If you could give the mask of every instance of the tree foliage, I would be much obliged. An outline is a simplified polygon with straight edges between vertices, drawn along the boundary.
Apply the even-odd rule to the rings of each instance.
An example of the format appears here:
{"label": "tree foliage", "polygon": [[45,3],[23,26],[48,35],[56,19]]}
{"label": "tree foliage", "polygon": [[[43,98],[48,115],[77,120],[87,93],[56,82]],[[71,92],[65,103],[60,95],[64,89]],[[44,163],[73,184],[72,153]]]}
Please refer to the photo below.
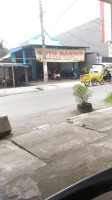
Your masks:
{"label": "tree foliage", "polygon": [[89,72],[88,71],[88,67],[86,66],[81,69],[79,69],[79,73],[80,75],[83,74],[88,74]]}
{"label": "tree foliage", "polygon": [[91,94],[88,88],[80,84],[78,84],[74,86],[73,89],[73,94],[76,98],[77,101],[83,104],[86,103],[87,103],[88,100],[91,95]]}
{"label": "tree foliage", "polygon": [[8,50],[4,45],[4,43],[3,39],[1,39],[0,44],[0,58],[8,54],[9,51]]}

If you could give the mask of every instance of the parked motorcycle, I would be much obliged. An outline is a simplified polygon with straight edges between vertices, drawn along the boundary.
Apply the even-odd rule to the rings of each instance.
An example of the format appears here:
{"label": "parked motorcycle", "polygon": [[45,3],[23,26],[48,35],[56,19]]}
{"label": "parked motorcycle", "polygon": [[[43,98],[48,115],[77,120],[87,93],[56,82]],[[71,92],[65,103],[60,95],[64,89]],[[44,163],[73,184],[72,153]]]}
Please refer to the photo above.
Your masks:
{"label": "parked motorcycle", "polygon": [[55,80],[61,80],[61,76],[58,72],[58,74],[54,73],[53,78]]}

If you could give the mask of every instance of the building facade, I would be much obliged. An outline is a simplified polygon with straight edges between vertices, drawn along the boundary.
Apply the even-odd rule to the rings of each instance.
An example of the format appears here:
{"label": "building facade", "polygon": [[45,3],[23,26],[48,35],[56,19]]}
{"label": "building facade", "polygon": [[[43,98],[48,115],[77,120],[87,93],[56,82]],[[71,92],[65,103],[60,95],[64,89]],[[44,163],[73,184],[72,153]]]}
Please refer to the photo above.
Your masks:
{"label": "building facade", "polygon": [[[61,74],[62,79],[63,78],[71,78],[74,73],[77,77],[78,75],[78,69],[81,67],[85,66],[85,57],[86,47],[82,46],[64,46],[60,45],[60,40],[54,39],[52,39],[45,31],[46,37],[46,58],[47,64],[48,78],[52,78],[54,73]],[[10,50],[11,57],[13,57],[15,63],[17,62],[30,65],[30,67],[24,69],[24,73],[21,77],[21,81],[25,82],[32,81],[36,81],[42,79],[43,79],[43,63],[42,50],[41,39],[41,35],[38,36],[34,38],[32,38],[28,41],[27,41],[20,46],[16,48]]]}
{"label": "building facade", "polygon": [[112,17],[112,5],[107,3],[101,2],[100,3],[100,17],[93,20],[89,22],[77,27],[63,33],[56,36],[60,41],[61,44],[63,45],[76,46],[80,45],[81,46],[87,46],[89,47],[86,52],[86,65],[89,67],[91,67],[93,63],[102,62],[112,62]]}

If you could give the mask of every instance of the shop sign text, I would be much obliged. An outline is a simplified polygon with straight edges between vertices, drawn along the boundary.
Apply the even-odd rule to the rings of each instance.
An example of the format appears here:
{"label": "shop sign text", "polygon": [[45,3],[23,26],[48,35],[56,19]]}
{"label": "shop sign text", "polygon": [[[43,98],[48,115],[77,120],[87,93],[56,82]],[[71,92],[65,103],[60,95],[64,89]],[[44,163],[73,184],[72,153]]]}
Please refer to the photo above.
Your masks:
{"label": "shop sign text", "polygon": [[[85,50],[81,49],[76,49],[78,50],[74,49],[46,49],[46,58],[47,62],[79,62],[84,61]],[[43,61],[42,58],[42,49],[38,48],[35,48],[36,59],[41,62]]]}

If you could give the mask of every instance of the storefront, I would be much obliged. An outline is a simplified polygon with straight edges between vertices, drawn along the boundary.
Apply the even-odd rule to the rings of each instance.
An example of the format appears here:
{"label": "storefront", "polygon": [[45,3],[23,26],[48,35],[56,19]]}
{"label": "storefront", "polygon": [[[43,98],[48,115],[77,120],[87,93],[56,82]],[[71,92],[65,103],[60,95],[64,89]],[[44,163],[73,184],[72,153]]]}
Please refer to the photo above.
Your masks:
{"label": "storefront", "polygon": [[9,57],[6,58],[8,59],[4,58],[0,59],[0,87],[8,87],[17,86],[21,86],[22,83],[25,82],[25,73],[24,69],[26,69],[30,68],[30,65],[21,63],[14,63],[14,61]]}
{"label": "storefront", "polygon": [[[53,73],[60,73],[63,79],[64,78],[71,78],[74,73],[76,74],[76,78],[78,75],[78,65],[79,61],[83,66],[85,59],[85,48],[83,47],[80,48],[76,47],[67,47],[59,46],[54,48],[46,46],[46,58],[48,70],[49,79]],[[36,61],[37,61],[36,65],[38,73],[38,78],[43,78],[43,69],[42,64],[43,66],[42,53],[42,48],[40,48],[36,47],[35,50]]]}
{"label": "storefront", "polygon": [[[51,78],[53,73],[60,73],[62,78],[72,78],[73,74],[75,74],[77,78],[78,76],[78,71],[80,67],[85,67],[85,57],[86,47],[78,47],[64,46],[60,45],[59,40],[54,40],[47,34],[49,40],[54,42],[52,43],[54,44],[47,45],[46,43],[46,55],[47,67],[49,78]],[[25,70],[25,82],[32,81],[36,81],[42,79],[43,79],[43,69],[42,50],[42,46],[41,44],[35,44],[36,42],[39,43],[40,40],[41,38],[39,37],[37,38],[32,38],[33,42],[30,40],[28,45],[18,47],[10,50],[11,57],[13,57],[15,62],[17,62],[25,64],[30,64],[30,68],[26,69]],[[37,41],[35,40],[39,40],[39,41]]]}

